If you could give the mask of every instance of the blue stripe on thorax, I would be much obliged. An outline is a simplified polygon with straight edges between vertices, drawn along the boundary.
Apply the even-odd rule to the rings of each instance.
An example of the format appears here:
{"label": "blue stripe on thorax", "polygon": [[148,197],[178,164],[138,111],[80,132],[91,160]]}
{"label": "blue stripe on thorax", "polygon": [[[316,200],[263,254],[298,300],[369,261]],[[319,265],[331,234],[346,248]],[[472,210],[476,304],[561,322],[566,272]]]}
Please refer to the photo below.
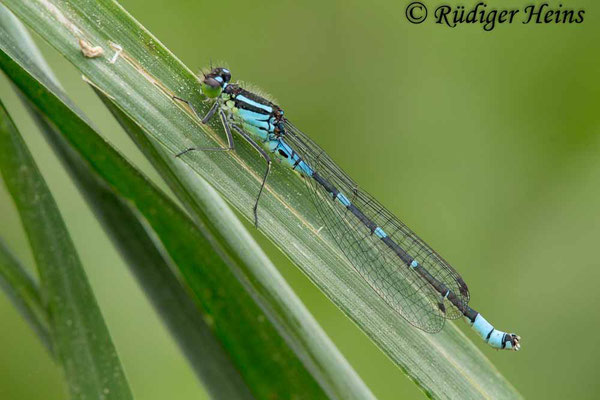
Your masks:
{"label": "blue stripe on thorax", "polygon": [[264,142],[268,141],[271,135],[268,130],[261,127],[258,127],[254,125],[244,122],[242,128],[243,126],[243,130],[249,133],[253,136],[255,140],[262,142]]}
{"label": "blue stripe on thorax", "polygon": [[[273,133],[274,131],[273,118],[268,116],[261,115],[248,110],[238,109],[238,115],[242,120],[243,123],[257,127],[263,129],[269,133]],[[256,116],[260,116],[257,119]]]}
{"label": "blue stripe on thorax", "polygon": [[273,121],[273,117],[269,114],[263,114],[255,112],[251,110],[244,109],[238,108],[238,113],[241,118],[248,121],[248,122],[256,120],[257,121]]}
{"label": "blue stripe on thorax", "polygon": [[252,106],[263,110],[267,112],[268,113],[272,113],[273,111],[272,107],[259,103],[248,98],[241,94],[240,94],[236,96],[237,101],[238,100],[244,102]]}

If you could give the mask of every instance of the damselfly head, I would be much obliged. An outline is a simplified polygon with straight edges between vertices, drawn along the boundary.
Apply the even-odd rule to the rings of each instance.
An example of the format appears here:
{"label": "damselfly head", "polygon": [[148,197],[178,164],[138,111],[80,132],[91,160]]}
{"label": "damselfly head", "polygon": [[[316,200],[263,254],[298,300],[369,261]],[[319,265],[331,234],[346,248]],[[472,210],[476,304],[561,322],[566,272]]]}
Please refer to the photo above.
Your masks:
{"label": "damselfly head", "polygon": [[231,79],[231,74],[229,70],[225,68],[218,67],[211,70],[208,74],[204,74],[202,82],[202,90],[205,95],[210,98],[214,98],[218,97],[221,93],[223,89]]}

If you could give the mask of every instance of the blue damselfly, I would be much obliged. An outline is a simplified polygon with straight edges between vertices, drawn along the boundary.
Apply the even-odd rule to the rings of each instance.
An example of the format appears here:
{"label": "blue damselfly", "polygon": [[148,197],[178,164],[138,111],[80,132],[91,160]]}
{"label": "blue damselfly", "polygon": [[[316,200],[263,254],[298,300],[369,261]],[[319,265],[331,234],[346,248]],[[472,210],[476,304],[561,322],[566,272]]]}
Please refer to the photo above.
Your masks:
{"label": "blue damselfly", "polygon": [[520,350],[520,336],[497,330],[476,311],[468,306],[470,295],[466,284],[458,273],[440,256],[397,218],[366,192],[360,189],[348,175],[316,144],[287,120],[282,109],[269,100],[232,82],[230,71],[225,68],[214,68],[204,76],[201,85],[203,94],[215,101],[207,114],[202,118],[189,101],[177,97],[173,99],[187,103],[203,123],[207,123],[216,113],[220,118],[227,136],[228,146],[221,148],[188,148],[179,153],[178,157],[194,150],[228,151],[234,149],[233,131],[245,139],[266,161],[267,167],[254,206],[254,224],[258,225],[258,204],[271,167],[271,158],[274,157],[306,178],[313,201],[325,225],[353,266],[387,304],[411,324],[427,332],[434,333],[442,329],[446,319],[455,319],[464,316],[481,337],[494,348]]}

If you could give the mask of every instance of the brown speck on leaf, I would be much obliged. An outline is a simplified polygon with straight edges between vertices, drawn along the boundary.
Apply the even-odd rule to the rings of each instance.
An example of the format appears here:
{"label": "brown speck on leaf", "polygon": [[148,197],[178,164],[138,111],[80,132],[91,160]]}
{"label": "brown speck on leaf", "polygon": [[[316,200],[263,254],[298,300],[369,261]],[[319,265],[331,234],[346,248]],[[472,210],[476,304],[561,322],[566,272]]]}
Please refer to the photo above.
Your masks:
{"label": "brown speck on leaf", "polygon": [[102,56],[104,52],[103,48],[100,46],[93,46],[88,42],[85,40],[80,38],[79,40],[79,44],[83,55],[88,58],[96,58]]}

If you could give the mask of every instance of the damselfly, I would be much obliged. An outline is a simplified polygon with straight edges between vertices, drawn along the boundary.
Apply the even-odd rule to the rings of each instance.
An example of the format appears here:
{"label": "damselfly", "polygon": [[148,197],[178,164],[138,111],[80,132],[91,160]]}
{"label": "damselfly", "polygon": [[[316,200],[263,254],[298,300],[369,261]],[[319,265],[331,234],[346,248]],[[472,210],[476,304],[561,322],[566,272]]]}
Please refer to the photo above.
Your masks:
{"label": "damselfly", "polygon": [[272,102],[231,82],[230,70],[223,68],[215,68],[205,75],[201,84],[202,92],[214,102],[207,114],[202,118],[189,101],[176,97],[175,99],[186,103],[203,123],[207,123],[215,114],[219,116],[227,136],[228,146],[221,148],[188,148],[179,153],[178,157],[194,150],[211,151],[225,151],[234,150],[233,130],[249,143],[266,161],[267,167],[254,206],[255,225],[258,225],[258,204],[270,171],[272,156],[308,179],[311,196],[324,224],[357,271],[387,304],[411,324],[427,332],[434,333],[442,329],[446,319],[455,319],[464,316],[481,337],[494,348],[520,350],[520,339],[518,335],[497,330],[476,311],[468,306],[470,295],[467,286],[461,277],[448,263],[370,195],[358,187],[354,182],[323,150],[285,118],[283,110]]}

